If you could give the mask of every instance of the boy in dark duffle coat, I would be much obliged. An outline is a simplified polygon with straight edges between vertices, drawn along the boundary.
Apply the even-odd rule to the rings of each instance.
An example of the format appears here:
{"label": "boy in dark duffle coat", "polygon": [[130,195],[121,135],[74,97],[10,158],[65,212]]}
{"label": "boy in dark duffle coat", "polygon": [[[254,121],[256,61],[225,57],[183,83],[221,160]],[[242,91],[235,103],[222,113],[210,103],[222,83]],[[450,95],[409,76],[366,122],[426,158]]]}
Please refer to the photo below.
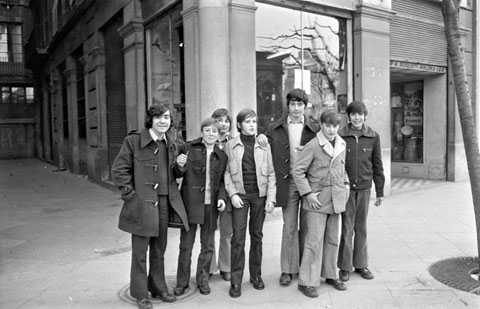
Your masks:
{"label": "boy in dark duffle coat", "polygon": [[[121,191],[124,204],[120,214],[119,229],[132,234],[132,255],[130,281],[130,293],[132,297],[136,298],[138,307],[142,309],[152,308],[152,304],[148,297],[148,291],[155,298],[159,298],[165,302],[176,302],[176,297],[168,291],[165,279],[164,268],[164,255],[167,244],[167,230],[170,221],[176,218],[176,224],[181,224],[185,229],[189,228],[186,212],[173,172],[177,149],[171,130],[171,115],[167,106],[162,104],[154,104],[148,109],[145,124],[145,128],[140,131],[132,131],[124,140],[122,147],[113,164],[112,171],[113,182]],[[147,276],[146,257],[149,249],[149,272]]]}
{"label": "boy in dark duffle coat", "polygon": [[224,211],[226,204],[227,196],[224,184],[224,175],[227,163],[227,155],[216,145],[219,133],[219,124],[212,118],[206,118],[201,125],[202,137],[196,139],[187,143],[180,148],[175,170],[177,177],[183,177],[181,188],[181,192],[187,211],[190,230],[182,229],[181,234],[177,273],[177,283],[173,293],[178,296],[183,295],[188,287],[191,270],[191,258],[198,224],[200,226],[200,236],[201,248],[198,258],[196,273],[196,282],[201,294],[206,295],[210,294],[210,288],[208,283],[214,244],[214,238],[219,211]]}

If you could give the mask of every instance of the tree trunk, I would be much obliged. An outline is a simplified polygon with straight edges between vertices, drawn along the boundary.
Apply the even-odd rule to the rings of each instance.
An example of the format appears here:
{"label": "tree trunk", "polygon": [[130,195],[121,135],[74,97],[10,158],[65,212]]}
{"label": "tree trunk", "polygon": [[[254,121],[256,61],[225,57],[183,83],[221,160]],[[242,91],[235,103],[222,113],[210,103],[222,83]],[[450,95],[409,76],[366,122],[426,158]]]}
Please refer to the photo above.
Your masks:
{"label": "tree trunk", "polygon": [[461,43],[461,36],[459,31],[458,14],[460,0],[442,0],[442,12],[445,24],[446,37],[448,46],[448,53],[450,62],[452,69],[455,87],[458,108],[462,131],[471,187],[476,224],[477,240],[477,253],[480,258],[480,156],[477,136],[476,132],[474,116],[469,88],[467,81],[464,57],[463,49]]}

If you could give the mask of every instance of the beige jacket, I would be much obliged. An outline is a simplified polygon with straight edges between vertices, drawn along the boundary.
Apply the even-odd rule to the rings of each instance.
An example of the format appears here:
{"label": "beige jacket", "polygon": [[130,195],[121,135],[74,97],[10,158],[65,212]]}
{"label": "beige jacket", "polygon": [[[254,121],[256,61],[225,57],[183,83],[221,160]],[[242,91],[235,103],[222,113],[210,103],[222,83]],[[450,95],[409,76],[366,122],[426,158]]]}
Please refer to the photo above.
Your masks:
{"label": "beige jacket", "polygon": [[296,167],[293,170],[292,175],[300,195],[305,196],[312,192],[317,194],[317,198],[323,206],[320,210],[313,209],[306,203],[302,203],[305,210],[326,213],[340,213],[344,211],[349,195],[349,180],[345,168],[345,156],[346,142],[337,134],[334,148],[321,131],[316,134],[318,135],[305,145],[302,151],[298,154]]}
{"label": "beige jacket", "polygon": [[[266,148],[262,147],[255,141],[254,152],[256,170],[257,182],[260,197],[266,196],[266,203],[271,202],[276,203],[276,181],[271,152],[269,143]],[[236,194],[245,194],[243,183],[242,164],[242,159],[244,152],[244,146],[240,138],[240,134],[226,143],[224,150],[228,157],[228,162],[225,174],[225,187],[230,198],[231,197]]]}

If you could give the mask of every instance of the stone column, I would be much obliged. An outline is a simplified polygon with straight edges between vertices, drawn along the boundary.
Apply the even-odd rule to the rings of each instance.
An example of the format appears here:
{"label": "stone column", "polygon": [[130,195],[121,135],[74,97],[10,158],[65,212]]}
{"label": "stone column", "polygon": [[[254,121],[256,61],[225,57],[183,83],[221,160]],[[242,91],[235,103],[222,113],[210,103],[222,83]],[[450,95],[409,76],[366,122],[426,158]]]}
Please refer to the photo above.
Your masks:
{"label": "stone column", "polygon": [[240,109],[248,107],[256,110],[255,61],[255,10],[254,1],[226,0],[184,0],[183,5],[184,36],[185,48],[185,71],[193,73],[185,75],[185,87],[187,127],[187,139],[198,136],[199,126],[202,119],[211,115],[214,110],[221,107],[228,108],[234,117]]}
{"label": "stone column", "polygon": [[49,86],[47,82],[43,79],[42,84],[42,93],[43,95],[42,100],[42,104],[43,116],[42,120],[43,128],[42,126],[43,134],[43,158],[49,161],[52,159],[51,138],[50,131],[51,133],[51,122],[52,116],[49,110],[50,98],[49,92],[50,92]]}
{"label": "stone column", "polygon": [[[56,152],[57,158],[57,163],[60,170],[65,169],[64,154],[64,147],[63,124],[62,97],[62,88],[60,77],[60,72],[56,68],[51,74],[51,78],[50,91],[51,89],[52,118],[53,138],[54,148],[53,152]],[[55,153],[53,158],[55,159]]]}
{"label": "stone column", "polygon": [[369,111],[366,123],[379,133],[382,147],[382,155],[386,179],[385,190],[386,195],[390,195],[391,159],[391,146],[390,87],[390,22],[394,14],[384,3],[380,5],[372,2],[379,2],[370,0],[371,1],[361,1],[357,6],[357,10],[354,14],[353,26],[354,62],[354,99],[362,101],[365,103]]}
{"label": "stone column", "polygon": [[250,108],[256,111],[256,50],[255,27],[255,12],[256,10],[255,1],[233,0],[229,4],[229,61],[230,65],[229,72],[229,77],[231,86],[229,110],[234,118],[239,111],[244,108]]}
{"label": "stone column", "polygon": [[69,134],[69,143],[68,148],[71,153],[72,163],[72,167],[71,165],[72,172],[76,174],[80,173],[79,158],[78,122],[77,92],[76,64],[73,57],[69,56],[66,60],[66,69],[63,73],[65,74],[66,78],[67,88],[67,92],[68,118],[68,122],[69,126],[68,130]]}
{"label": "stone column", "polygon": [[135,0],[124,8],[125,24],[117,30],[124,41],[125,84],[126,113],[127,121],[127,132],[143,128],[143,124],[145,119],[146,104],[145,89],[145,78],[146,74],[145,69],[145,42],[143,21],[141,17],[141,9],[140,2]]}
{"label": "stone column", "polygon": [[86,76],[86,94],[87,136],[87,150],[88,148],[87,161],[88,175],[100,182],[102,182],[109,179],[108,148],[107,123],[106,95],[105,70],[105,51],[103,47],[103,40],[92,38],[92,42],[88,42],[86,49],[88,50],[87,55],[85,69],[88,73]]}

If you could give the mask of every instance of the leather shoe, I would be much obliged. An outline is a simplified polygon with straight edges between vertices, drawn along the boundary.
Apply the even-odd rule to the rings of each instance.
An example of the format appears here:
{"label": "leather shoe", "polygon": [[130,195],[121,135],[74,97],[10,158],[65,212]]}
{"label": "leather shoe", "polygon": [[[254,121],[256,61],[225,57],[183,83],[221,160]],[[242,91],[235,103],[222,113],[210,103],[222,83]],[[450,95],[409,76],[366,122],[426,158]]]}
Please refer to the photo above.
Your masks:
{"label": "leather shoe", "polygon": [[327,284],[331,285],[336,289],[342,291],[346,290],[347,288],[347,286],[341,281],[337,279],[335,279],[327,278],[326,281]]}
{"label": "leather shoe", "polygon": [[350,272],[348,271],[340,270],[339,273],[339,279],[344,282],[348,281],[350,276]]}
{"label": "leather shoe", "polygon": [[264,283],[261,277],[260,276],[255,278],[254,277],[250,277],[250,281],[253,285],[254,288],[258,290],[263,290],[265,287]]}
{"label": "leather shoe", "polygon": [[168,292],[162,292],[159,294],[152,294],[153,299],[154,298],[158,298],[162,300],[164,302],[170,302],[168,303],[174,302],[177,300],[174,294],[172,294]]}
{"label": "leather shoe", "polygon": [[232,284],[229,291],[229,295],[233,298],[236,298],[241,296],[241,285],[239,284]]}
{"label": "leather shoe", "polygon": [[139,309],[151,309],[154,307],[149,299],[137,299],[136,302]]}
{"label": "leather shoe", "polygon": [[317,287],[309,286],[298,285],[298,290],[302,292],[305,296],[313,298],[317,298],[319,295],[316,288]]}
{"label": "leather shoe", "polygon": [[198,288],[200,292],[202,295],[206,295],[210,294],[211,291],[209,286],[208,283],[204,283],[206,284],[198,285]]}
{"label": "leather shoe", "polygon": [[220,274],[223,279],[223,280],[228,281],[230,281],[231,277],[231,276],[230,272],[226,272],[220,271]]}
{"label": "leather shoe", "polygon": [[188,287],[179,286],[177,285],[173,290],[173,294],[176,296],[180,296],[184,294],[185,294],[186,291]]}
{"label": "leather shoe", "polygon": [[282,273],[279,280],[280,285],[285,286],[291,285],[290,284],[292,280],[292,274],[284,273]]}
{"label": "leather shoe", "polygon": [[365,279],[370,280],[374,278],[374,276],[368,268],[357,268],[356,267],[355,272],[359,273],[361,277]]}

